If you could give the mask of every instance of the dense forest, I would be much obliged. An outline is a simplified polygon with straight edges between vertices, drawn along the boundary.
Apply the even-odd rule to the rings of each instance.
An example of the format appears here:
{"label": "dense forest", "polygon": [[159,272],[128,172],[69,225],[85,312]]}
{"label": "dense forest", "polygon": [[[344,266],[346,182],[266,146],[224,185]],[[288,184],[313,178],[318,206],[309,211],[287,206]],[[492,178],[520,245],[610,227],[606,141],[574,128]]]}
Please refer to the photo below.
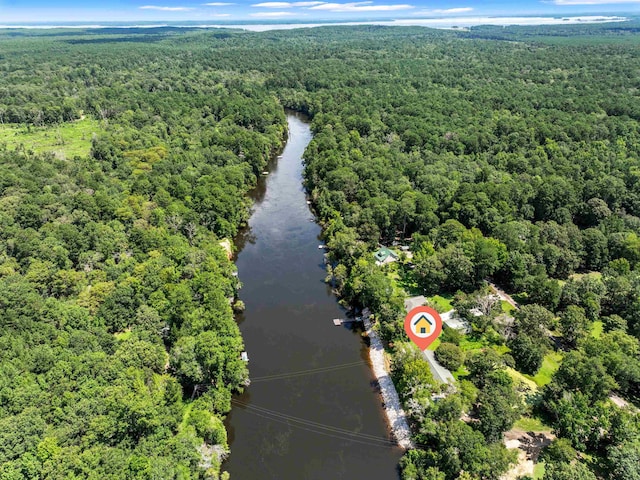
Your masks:
{"label": "dense forest", "polygon": [[[56,43],[56,55],[48,55],[52,43],[27,40],[11,43],[2,41],[0,98],[5,145],[0,150],[0,479],[70,478],[121,479],[146,478],[217,478],[220,463],[228,450],[222,418],[231,408],[231,392],[243,388],[249,375],[240,354],[244,346],[230,306],[239,284],[220,239],[233,236],[248,216],[245,194],[283,139],[286,119],[279,103],[256,79],[215,71],[184,58],[176,47],[150,48],[140,45],[119,52],[100,46],[68,47],[66,42]],[[56,154],[35,152],[28,143],[7,147],[15,134],[9,124],[19,122],[23,129],[58,138]],[[99,119],[98,130],[83,139],[74,138],[74,128],[87,118]],[[87,143],[90,155],[66,159],[65,147],[77,141]]]}
{"label": "dense forest", "polygon": [[[418,448],[406,453],[400,465],[404,479],[498,479],[514,462],[515,453],[504,446],[503,435],[522,417],[549,426],[556,438],[542,453],[545,479],[639,479],[640,471],[640,357],[640,116],[637,24],[477,29],[449,32],[421,28],[333,27],[261,34],[194,30],[4,32],[0,49],[0,219],[0,331],[3,348],[0,357],[0,478],[215,478],[227,447],[221,417],[230,409],[230,394],[246,383],[247,371],[239,356],[242,344],[229,301],[239,286],[219,241],[235,234],[247,216],[246,192],[284,137],[284,106],[310,114],[314,137],[305,155],[305,182],[329,247],[331,281],[346,304],[371,308],[392,355],[394,380],[411,420]],[[468,336],[446,328],[436,354],[458,377],[455,391],[441,391],[422,356],[408,346],[402,327],[403,299],[395,275],[424,295],[450,294],[453,305],[473,326]],[[372,251],[395,241],[410,243],[414,259],[392,268],[376,266]],[[521,308],[504,314],[499,303],[486,303],[488,279],[517,296]],[[55,153],[46,153],[22,140],[36,136],[53,137]],[[90,137],[73,138],[76,127],[91,120],[96,129]],[[75,142],[87,143],[87,153],[70,158],[64,150]],[[196,386],[206,386],[204,395],[192,395]],[[539,380],[529,388],[522,378]],[[550,358],[559,364],[548,372]]]}

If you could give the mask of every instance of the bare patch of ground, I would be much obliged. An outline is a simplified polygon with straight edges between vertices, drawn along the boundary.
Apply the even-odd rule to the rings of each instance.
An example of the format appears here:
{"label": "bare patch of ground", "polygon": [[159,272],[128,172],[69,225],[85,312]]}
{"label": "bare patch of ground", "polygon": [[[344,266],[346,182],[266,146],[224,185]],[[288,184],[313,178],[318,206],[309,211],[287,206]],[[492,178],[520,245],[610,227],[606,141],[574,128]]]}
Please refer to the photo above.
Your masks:
{"label": "bare patch of ground", "polygon": [[519,449],[518,457],[516,465],[509,471],[499,478],[502,480],[515,480],[524,475],[533,476],[535,464],[543,448],[550,444],[556,437],[551,432],[540,432],[542,433],[527,432],[517,429],[512,429],[504,434],[504,443],[508,449]]}

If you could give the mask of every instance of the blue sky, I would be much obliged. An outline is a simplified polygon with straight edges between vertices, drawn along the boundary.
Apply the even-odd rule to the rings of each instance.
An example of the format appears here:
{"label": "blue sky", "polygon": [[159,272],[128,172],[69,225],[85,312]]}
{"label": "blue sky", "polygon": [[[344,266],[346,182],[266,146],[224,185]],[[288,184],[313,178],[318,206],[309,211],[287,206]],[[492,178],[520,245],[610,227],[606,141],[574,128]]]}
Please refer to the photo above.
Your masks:
{"label": "blue sky", "polygon": [[256,0],[132,0],[0,0],[0,24],[20,22],[35,23],[42,22],[103,21],[178,21],[195,20],[213,23],[252,20],[256,21],[295,20],[314,22],[321,20],[354,20],[384,18],[402,18],[478,16],[495,15],[506,16],[529,15],[564,15],[614,13],[640,13],[640,0],[500,0],[492,1],[470,0],[371,0],[367,1],[317,0],[288,1],[270,0],[266,1]]}

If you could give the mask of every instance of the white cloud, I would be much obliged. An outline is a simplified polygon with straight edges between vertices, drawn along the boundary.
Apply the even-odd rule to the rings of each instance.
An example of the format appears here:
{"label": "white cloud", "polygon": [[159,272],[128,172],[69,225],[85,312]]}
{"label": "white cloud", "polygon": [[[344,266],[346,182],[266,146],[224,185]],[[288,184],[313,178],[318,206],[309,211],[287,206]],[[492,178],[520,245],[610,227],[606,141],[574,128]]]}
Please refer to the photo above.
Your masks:
{"label": "white cloud", "polygon": [[326,3],[321,1],[312,1],[290,2],[281,2],[265,2],[251,5],[252,7],[273,8],[282,8],[305,7],[311,7]]}
{"label": "white cloud", "polygon": [[139,7],[140,9],[147,10],[169,11],[172,12],[185,11],[189,11],[193,10],[193,8],[183,7],[175,7],[159,6],[148,5]]}
{"label": "white cloud", "polygon": [[616,4],[621,4],[640,3],[640,0],[553,0],[550,2],[543,2],[546,3],[552,3],[556,5],[566,6],[577,5],[593,5]]}
{"label": "white cloud", "polygon": [[211,6],[215,7],[226,6],[236,5],[235,3],[221,2],[213,2],[209,3],[201,4],[204,6]]}
{"label": "white cloud", "polygon": [[279,11],[281,12],[261,12],[250,14],[251,17],[272,18],[285,17],[289,16],[296,15],[295,13],[291,12],[283,11]]}
{"label": "white cloud", "polygon": [[460,8],[439,9],[429,10],[425,10],[425,12],[428,12],[436,14],[455,14],[471,12],[475,9],[471,7],[458,7]]}
{"label": "white cloud", "polygon": [[310,10],[324,10],[334,12],[360,12],[383,11],[392,11],[412,9],[414,6],[406,4],[384,5],[370,5],[374,2],[368,1],[362,2],[342,3],[325,3],[311,7]]}
{"label": "white cloud", "polygon": [[496,25],[500,26],[515,25],[557,25],[599,23],[610,22],[619,22],[629,20],[625,17],[613,16],[584,16],[562,17],[490,17],[486,16],[482,17],[445,17],[426,19],[398,19],[391,22],[378,22],[378,24],[403,25],[425,26],[436,28],[449,28],[456,26],[460,28],[481,25]]}

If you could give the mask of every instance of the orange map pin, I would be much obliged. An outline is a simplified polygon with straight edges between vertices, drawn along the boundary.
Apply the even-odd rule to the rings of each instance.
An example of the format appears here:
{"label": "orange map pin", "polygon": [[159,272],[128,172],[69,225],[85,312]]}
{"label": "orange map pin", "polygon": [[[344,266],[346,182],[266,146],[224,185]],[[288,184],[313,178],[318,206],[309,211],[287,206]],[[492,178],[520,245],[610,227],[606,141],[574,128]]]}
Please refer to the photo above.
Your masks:
{"label": "orange map pin", "polygon": [[424,306],[420,306],[411,310],[405,318],[404,326],[406,332],[409,337],[421,350],[425,350],[440,334],[442,330],[442,321],[440,316],[436,310],[430,307]]}

